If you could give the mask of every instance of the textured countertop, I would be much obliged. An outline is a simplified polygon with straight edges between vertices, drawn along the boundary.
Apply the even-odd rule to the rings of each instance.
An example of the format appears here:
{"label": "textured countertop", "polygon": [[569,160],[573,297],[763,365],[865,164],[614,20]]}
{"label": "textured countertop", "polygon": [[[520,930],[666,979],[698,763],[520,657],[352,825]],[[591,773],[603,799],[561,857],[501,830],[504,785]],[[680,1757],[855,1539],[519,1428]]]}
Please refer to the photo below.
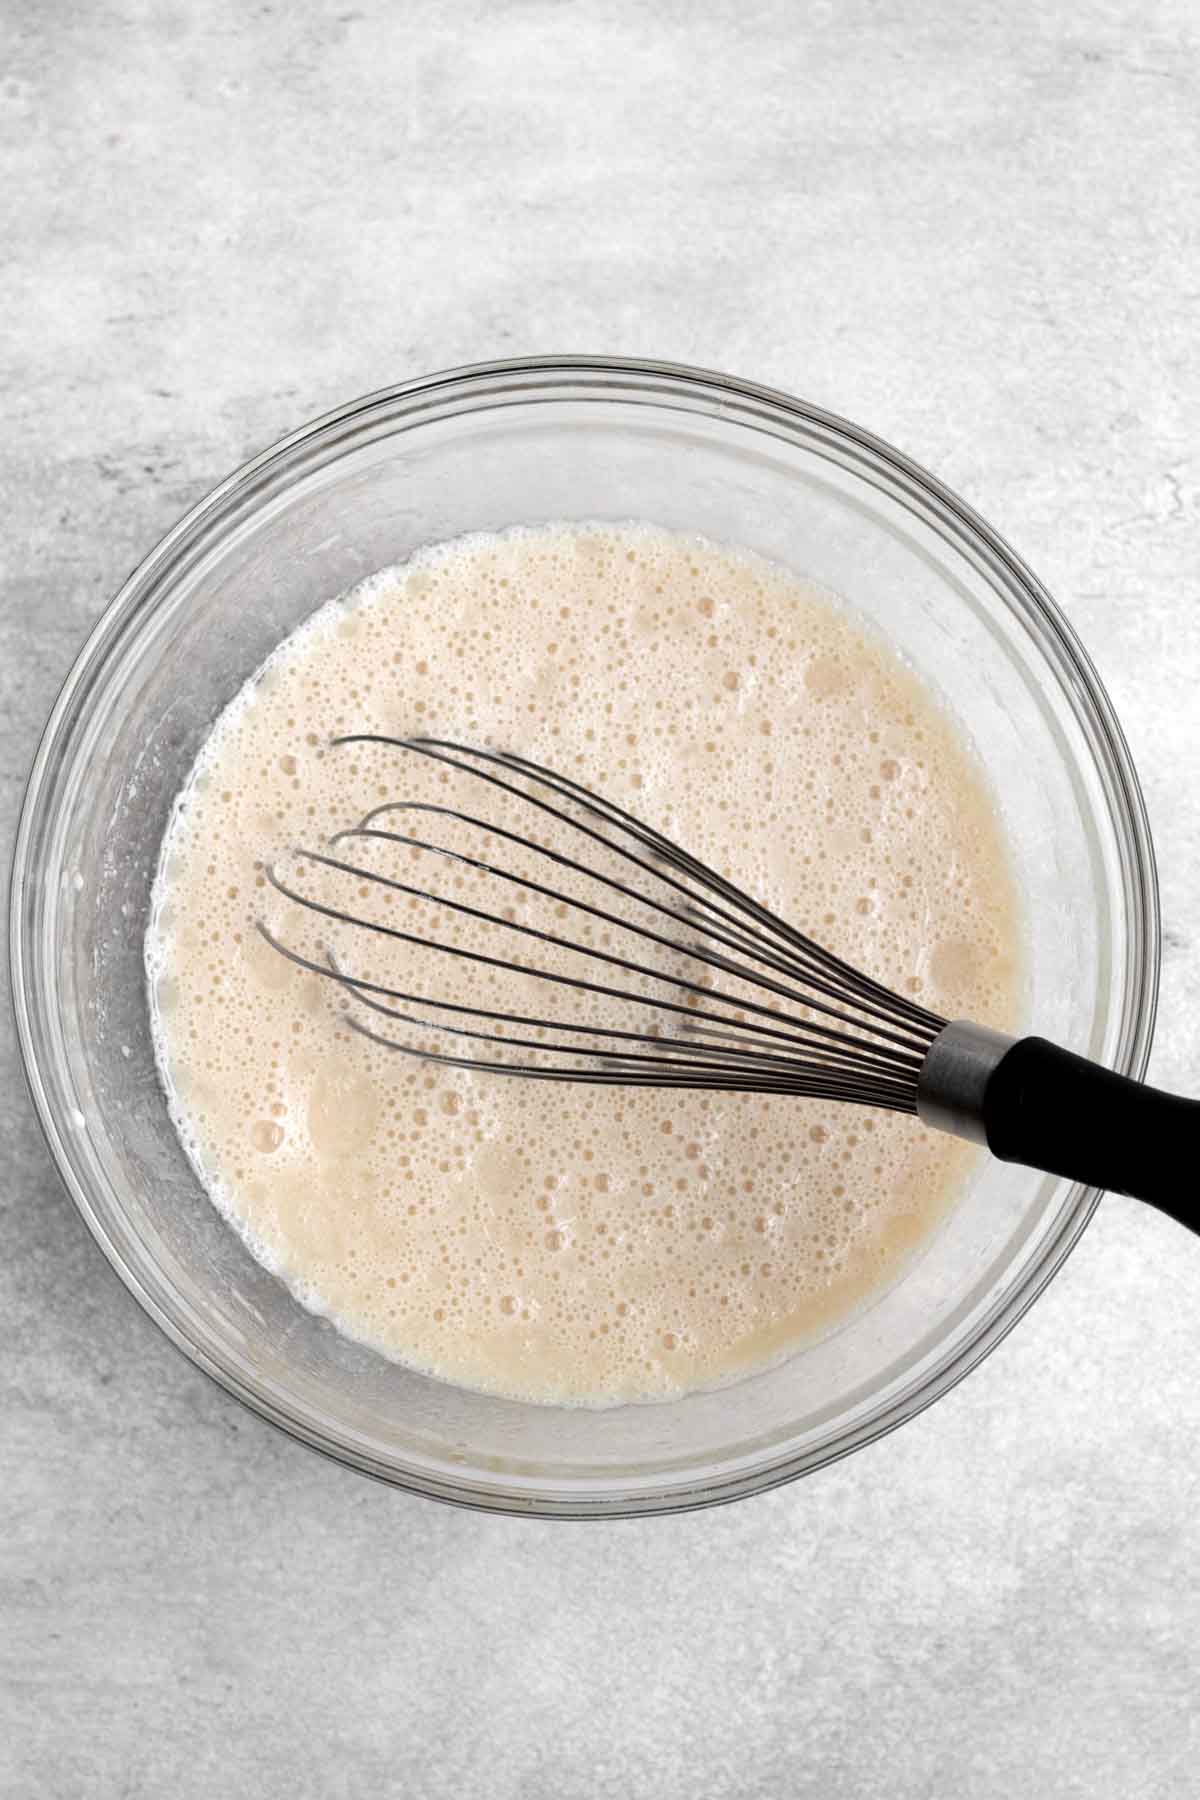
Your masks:
{"label": "textured countertop", "polygon": [[[1109,686],[1143,779],[1160,857],[1166,939],[1155,1079],[1200,1090],[1200,18],[1192,0],[1063,4],[796,0],[345,1],[345,5],[9,3],[0,95],[4,259],[0,823],[6,854],[37,732],[83,635],[130,568],[186,507],[246,456],[325,407],[387,381],[487,356],[562,349],[649,354],[721,367],[791,389],[875,428],[956,486],[1024,553],[1068,610]],[[400,1496],[326,1464],[244,1412],[169,1348],[111,1275],[58,1184],[26,1100],[8,1019],[0,1019],[0,1794],[28,1800],[399,1795],[451,1800],[841,1796],[1185,1797],[1200,1788],[1200,1243],[1136,1204],[1108,1199],[1060,1279],[982,1370],[908,1429],[802,1484],[713,1514],[586,1528],[480,1518]]]}

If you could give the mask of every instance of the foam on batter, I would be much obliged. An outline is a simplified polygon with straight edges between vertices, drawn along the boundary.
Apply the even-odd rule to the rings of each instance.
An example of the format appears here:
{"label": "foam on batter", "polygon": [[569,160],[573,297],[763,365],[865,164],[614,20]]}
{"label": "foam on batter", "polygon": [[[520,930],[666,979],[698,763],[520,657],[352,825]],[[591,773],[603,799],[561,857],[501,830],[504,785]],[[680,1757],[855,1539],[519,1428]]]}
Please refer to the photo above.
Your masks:
{"label": "foam on batter", "polygon": [[[596,1404],[665,1396],[739,1376],[829,1329],[900,1270],[962,1190],[974,1153],[902,1117],[784,1097],[618,1090],[516,1081],[413,1062],[348,1030],[337,984],[289,964],[258,935],[257,920],[319,961],[327,948],[391,985],[404,978],[448,998],[497,994],[500,978],[463,966],[412,969],[404,946],[350,936],[279,898],[265,874],[296,843],[318,848],[377,804],[408,797],[481,809],[483,794],[439,767],[382,747],[330,748],[336,733],[432,734],[514,750],[580,779],[632,810],[828,946],[936,1012],[1014,1028],[1021,984],[1017,903],[995,804],[962,731],[897,655],[831,599],[756,556],[642,525],[553,525],[461,539],[424,552],[325,607],[285,643],[219,718],[177,803],[164,843],[146,952],[156,1046],[175,1125],[214,1203],[304,1304],[404,1363],[471,1387],[531,1400]],[[366,887],[349,891],[371,917],[425,921],[417,901]],[[496,929],[454,919],[452,941],[496,950]],[[357,859],[392,856],[418,853],[359,843]],[[455,893],[473,898],[479,881],[466,869]]]}

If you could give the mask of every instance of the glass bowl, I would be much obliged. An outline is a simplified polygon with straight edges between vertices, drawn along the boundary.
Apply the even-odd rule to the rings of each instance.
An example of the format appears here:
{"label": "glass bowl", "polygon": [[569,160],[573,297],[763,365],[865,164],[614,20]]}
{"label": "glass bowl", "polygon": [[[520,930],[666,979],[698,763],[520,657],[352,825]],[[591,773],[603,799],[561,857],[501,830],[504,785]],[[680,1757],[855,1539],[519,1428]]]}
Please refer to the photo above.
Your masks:
{"label": "glass bowl", "polygon": [[674,1401],[596,1411],[527,1405],[465,1391],[394,1365],[307,1312],[255,1262],[205,1198],[169,1123],[151,1048],[141,950],[156,855],[172,800],[216,715],[275,644],[322,601],[429,542],[519,522],[634,517],[750,547],[846,597],[940,690],[990,768],[1006,819],[1027,915],[1030,1017],[1041,1032],[1135,1077],[1145,1072],[1155,1010],[1159,941],[1154,861],[1140,792],[1116,718],[1086,655],[1042,586],[989,527],[934,479],[861,429],[780,393],[698,369],[592,357],[500,362],[411,381],[349,404],[297,432],[226,481],[182,520],[128,581],[91,634],[53,710],[33,767],[16,845],[11,902],[13,992],[27,1075],[51,1152],[83,1217],[137,1301],[194,1362],[263,1417],[343,1463],[427,1496],[504,1512],[589,1517],[687,1509],[764,1490],[864,1445],[940,1396],[998,1342],[1064,1260],[1095,1206],[1097,1192],[985,1159],[961,1202],[904,1278],[833,1334],[757,1377]]}

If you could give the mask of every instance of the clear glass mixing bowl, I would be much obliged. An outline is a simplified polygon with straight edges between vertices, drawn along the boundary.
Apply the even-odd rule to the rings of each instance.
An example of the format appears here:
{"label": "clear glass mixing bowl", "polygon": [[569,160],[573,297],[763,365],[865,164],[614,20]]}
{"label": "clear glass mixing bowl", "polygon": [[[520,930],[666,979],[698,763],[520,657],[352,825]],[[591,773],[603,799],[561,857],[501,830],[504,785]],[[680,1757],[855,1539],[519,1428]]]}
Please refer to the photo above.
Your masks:
{"label": "clear glass mixing bowl", "polygon": [[155,1070],[143,987],[142,943],[156,854],[172,800],[214,718],[269,650],[320,602],[428,542],[523,521],[639,517],[748,546],[848,597],[938,686],[993,771],[1027,907],[1031,1018],[1041,1032],[1137,1077],[1145,1071],[1155,1010],[1159,941],[1154,865],[1144,810],[1121,730],[1085,653],[1039,582],[970,508],[880,440],[788,396],[700,370],[595,358],[501,362],[410,382],[340,408],[254,460],[194,509],[133,574],[85,645],[50,718],[31,776],[15,854],[11,922],[15,1008],[30,1084],[55,1163],[98,1242],[141,1305],[195,1362],[265,1418],[346,1464],[429,1496],[525,1515],[603,1516],[690,1508],[766,1489],[869,1442],[943,1393],[997,1343],[1065,1258],[1095,1206],[1096,1192],[985,1159],[964,1201],[902,1281],[840,1330],[776,1368],[717,1392],[599,1412],[516,1404],[460,1390],[392,1364],[311,1316],[248,1253],[205,1198],[171,1128]]}

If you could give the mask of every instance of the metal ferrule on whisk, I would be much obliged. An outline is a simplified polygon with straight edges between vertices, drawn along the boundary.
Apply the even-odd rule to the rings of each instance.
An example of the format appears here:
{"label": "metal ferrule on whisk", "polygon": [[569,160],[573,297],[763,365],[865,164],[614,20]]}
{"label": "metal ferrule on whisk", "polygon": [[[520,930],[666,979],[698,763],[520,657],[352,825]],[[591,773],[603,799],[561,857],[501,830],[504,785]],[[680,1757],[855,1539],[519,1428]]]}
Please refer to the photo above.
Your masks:
{"label": "metal ferrule on whisk", "polygon": [[929,1126],[982,1145],[987,1142],[983,1118],[987,1086],[996,1069],[1017,1040],[1011,1036],[970,1021],[954,1021],[947,1024],[928,1050],[917,1081],[916,1110],[922,1121]]}

